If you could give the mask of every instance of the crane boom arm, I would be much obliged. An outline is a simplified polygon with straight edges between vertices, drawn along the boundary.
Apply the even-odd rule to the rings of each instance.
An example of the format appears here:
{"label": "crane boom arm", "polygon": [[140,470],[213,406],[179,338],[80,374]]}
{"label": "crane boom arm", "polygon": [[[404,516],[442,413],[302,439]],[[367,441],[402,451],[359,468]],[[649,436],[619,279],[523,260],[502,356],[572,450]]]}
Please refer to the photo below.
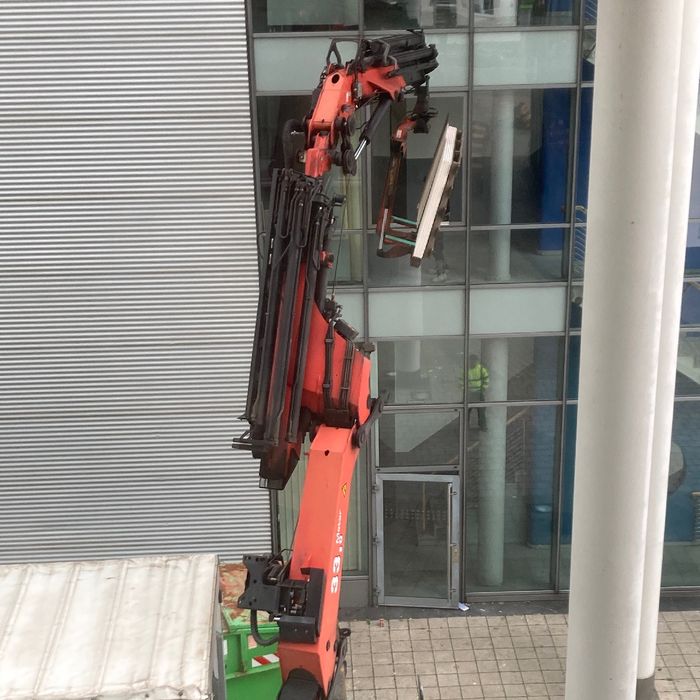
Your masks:
{"label": "crane boom arm", "polygon": [[[268,611],[279,624],[279,656],[284,682],[278,700],[327,700],[344,698],[344,660],[347,636],[336,628],[352,474],[359,452],[382,409],[382,398],[371,398],[369,382],[371,344],[357,341],[358,332],[342,318],[340,305],[327,295],[327,275],[334,262],[329,243],[341,198],[326,192],[328,173],[335,164],[346,174],[355,174],[356,162],[391,103],[402,100],[409,91],[419,91],[418,104],[394,139],[402,160],[409,131],[426,131],[432,113],[427,106],[427,74],[438,66],[435,46],[425,44],[422,32],[409,32],[360,42],[354,59],[343,65],[334,40],[331,45],[311,107],[303,121],[285,125],[285,167],[273,172],[269,229],[263,242],[260,292],[246,408],[242,417],[250,428],[233,446],[250,450],[260,461],[260,486],[271,489],[283,489],[300,458],[306,435],[311,437],[306,478],[291,555],[287,560],[281,554],[245,555],[248,577],[238,606],[252,610],[251,625],[259,643],[266,642],[257,633],[257,610]],[[371,103],[376,106],[361,134],[357,150],[351,146],[356,110]],[[390,218],[399,161],[390,168],[383,205]],[[289,147],[291,131],[303,134],[303,148],[295,152]],[[431,214],[429,236],[434,237],[442,214],[436,208]],[[415,264],[418,230],[413,248],[404,246]]]}

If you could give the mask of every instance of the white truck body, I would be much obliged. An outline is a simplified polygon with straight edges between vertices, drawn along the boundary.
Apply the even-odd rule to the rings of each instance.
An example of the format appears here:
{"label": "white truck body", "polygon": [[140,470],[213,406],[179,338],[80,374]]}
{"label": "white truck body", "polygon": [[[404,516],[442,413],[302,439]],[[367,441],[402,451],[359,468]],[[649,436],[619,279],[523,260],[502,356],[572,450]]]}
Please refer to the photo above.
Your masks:
{"label": "white truck body", "polygon": [[85,700],[90,699],[207,700],[220,695],[223,682],[221,671],[218,592],[218,558],[214,555],[185,555],[177,556],[155,556],[115,560],[25,564],[0,566],[0,700]]}

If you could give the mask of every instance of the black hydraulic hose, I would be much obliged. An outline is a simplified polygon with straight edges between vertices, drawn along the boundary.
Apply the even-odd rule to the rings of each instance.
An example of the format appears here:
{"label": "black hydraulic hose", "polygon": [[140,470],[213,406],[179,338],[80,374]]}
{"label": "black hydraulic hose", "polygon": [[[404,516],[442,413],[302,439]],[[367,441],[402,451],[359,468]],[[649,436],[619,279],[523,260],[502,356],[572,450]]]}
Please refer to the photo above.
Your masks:
{"label": "black hydraulic hose", "polygon": [[377,105],[365,126],[360,136],[360,142],[364,141],[370,143],[376,130],[384,116],[391,106],[391,98],[384,94],[380,99],[379,104]]}
{"label": "black hydraulic hose", "polygon": [[260,646],[270,646],[279,642],[279,634],[276,634],[270,637],[262,637],[259,632],[257,617],[257,610],[251,610],[250,620],[251,634],[256,643]]}

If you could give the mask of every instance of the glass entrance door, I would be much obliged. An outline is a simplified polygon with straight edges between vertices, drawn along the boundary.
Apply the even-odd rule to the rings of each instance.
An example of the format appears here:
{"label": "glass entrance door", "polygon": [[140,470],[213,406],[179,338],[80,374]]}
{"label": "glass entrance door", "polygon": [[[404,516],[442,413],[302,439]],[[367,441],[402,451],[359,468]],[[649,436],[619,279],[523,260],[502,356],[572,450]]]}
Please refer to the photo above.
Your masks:
{"label": "glass entrance door", "polygon": [[413,475],[381,474],[377,476],[376,514],[377,530],[376,549],[379,604],[437,607],[456,607],[459,567],[459,549],[458,544],[459,522],[458,477],[447,475]]}

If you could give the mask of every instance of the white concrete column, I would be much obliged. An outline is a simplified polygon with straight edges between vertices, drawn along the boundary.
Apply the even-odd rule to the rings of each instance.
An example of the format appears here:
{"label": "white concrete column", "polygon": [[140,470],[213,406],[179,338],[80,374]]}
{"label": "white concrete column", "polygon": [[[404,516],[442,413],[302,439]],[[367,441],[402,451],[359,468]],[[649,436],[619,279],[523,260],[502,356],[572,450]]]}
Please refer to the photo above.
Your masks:
{"label": "white concrete column", "polygon": [[[514,96],[512,91],[495,91],[493,99],[492,147],[491,170],[491,219],[499,224],[510,224],[512,215],[512,191],[514,144]],[[510,246],[511,232],[507,227],[490,231],[491,254],[490,263],[492,281],[508,281],[510,277]]]}
{"label": "white concrete column", "polygon": [[[480,432],[479,502],[478,579],[484,585],[493,587],[502,586],[504,575],[505,500],[507,411],[505,406],[486,407],[486,429]],[[491,220],[499,224],[510,224],[512,215],[512,191],[514,144],[514,96],[512,91],[494,91],[491,154]],[[508,367],[508,344],[506,339],[490,339],[482,342],[482,362],[489,372],[490,380],[486,396],[487,401],[505,401],[507,397]],[[510,229],[499,228],[490,232],[490,279],[506,283],[510,278]],[[494,0],[494,16],[498,18],[498,23],[515,24],[517,20],[517,0]]]}
{"label": "white concrete column", "polygon": [[[484,586],[499,586],[503,584],[504,570],[505,499],[507,410],[505,405],[487,407],[486,412],[486,429],[480,431],[479,491],[478,530],[478,579]],[[489,372],[490,377],[486,397],[487,401],[505,401],[507,397],[508,365],[508,341],[504,338],[495,338],[482,341],[482,362]]]}
{"label": "white concrete column", "polygon": [[680,67],[668,239],[665,272],[658,375],[655,411],[642,605],[638,669],[638,699],[655,697],[654,684],[659,603],[661,582],[668,482],[681,304],[694,147],[700,64],[700,3],[696,0],[685,0],[682,41],[680,47]]}
{"label": "white concrete column", "polygon": [[683,2],[660,4],[654,0],[600,0],[596,58],[596,89],[594,94],[587,244],[585,269],[574,505],[566,700],[632,700],[635,696],[651,458],[674,139]]}

